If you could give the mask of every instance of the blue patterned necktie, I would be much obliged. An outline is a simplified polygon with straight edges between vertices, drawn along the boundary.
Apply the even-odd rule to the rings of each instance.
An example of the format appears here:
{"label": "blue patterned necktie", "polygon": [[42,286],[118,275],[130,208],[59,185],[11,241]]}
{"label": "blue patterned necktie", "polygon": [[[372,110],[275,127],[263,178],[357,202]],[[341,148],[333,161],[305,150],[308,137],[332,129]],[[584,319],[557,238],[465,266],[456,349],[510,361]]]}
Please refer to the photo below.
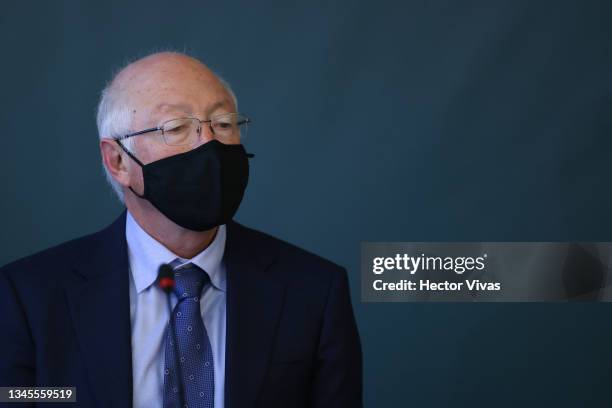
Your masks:
{"label": "blue patterned necktie", "polygon": [[211,281],[208,274],[197,266],[190,263],[183,267],[175,269],[175,291],[178,301],[174,308],[166,331],[165,350],[164,385],[163,408],[214,408],[214,368],[212,351],[209,339],[202,318],[200,310],[200,297],[203,287]]}

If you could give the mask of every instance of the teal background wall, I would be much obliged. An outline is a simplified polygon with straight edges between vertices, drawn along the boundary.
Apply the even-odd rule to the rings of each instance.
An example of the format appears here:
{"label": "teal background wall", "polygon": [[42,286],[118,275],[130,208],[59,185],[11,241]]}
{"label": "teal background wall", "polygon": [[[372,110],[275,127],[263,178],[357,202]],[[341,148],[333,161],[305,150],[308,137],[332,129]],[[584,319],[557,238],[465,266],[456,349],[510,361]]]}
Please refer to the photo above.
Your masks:
{"label": "teal background wall", "polygon": [[3,2],[0,18],[1,221],[0,265],[108,225],[122,211],[102,176],[94,114],[99,92],[114,70],[132,57],[168,46],[194,54],[226,78],[238,94],[240,109],[255,120],[245,145],[258,156],[251,162],[252,179],[237,219],[347,266],[364,353],[365,404],[369,407],[609,406],[612,402],[612,306],[607,304],[361,304],[359,297],[359,250],[361,241],[503,241],[612,240],[610,169],[612,154],[612,3],[604,1],[381,1],[307,2],[265,1],[85,2],[67,0],[50,2]]}

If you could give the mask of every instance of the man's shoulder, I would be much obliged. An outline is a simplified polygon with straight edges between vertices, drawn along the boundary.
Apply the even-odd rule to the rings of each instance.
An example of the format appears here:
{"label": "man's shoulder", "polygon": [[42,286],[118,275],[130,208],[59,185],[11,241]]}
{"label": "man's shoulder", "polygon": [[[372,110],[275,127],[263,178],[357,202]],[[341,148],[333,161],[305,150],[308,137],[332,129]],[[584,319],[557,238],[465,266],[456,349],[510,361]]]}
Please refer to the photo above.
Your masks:
{"label": "man's shoulder", "polygon": [[104,237],[113,226],[116,226],[117,220],[114,223],[101,230],[75,238],[37,252],[33,254],[20,258],[0,267],[0,274],[13,279],[41,280],[56,279],[62,272],[71,270],[73,265],[83,259],[93,256],[98,251],[100,246],[105,241]]}
{"label": "man's shoulder", "polygon": [[240,245],[248,246],[251,252],[256,253],[260,256],[274,256],[276,263],[285,267],[289,265],[296,271],[307,270],[311,273],[345,273],[343,267],[327,259],[267,233],[235,222],[228,223],[228,238],[232,240],[232,234],[240,235]]}

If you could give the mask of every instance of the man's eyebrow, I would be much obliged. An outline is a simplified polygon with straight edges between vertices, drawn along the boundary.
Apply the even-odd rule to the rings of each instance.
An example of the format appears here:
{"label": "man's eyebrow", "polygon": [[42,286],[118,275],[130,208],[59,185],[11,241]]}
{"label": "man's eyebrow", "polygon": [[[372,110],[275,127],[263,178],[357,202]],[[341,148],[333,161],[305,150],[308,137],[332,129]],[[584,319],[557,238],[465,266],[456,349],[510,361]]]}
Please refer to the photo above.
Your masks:
{"label": "man's eyebrow", "polygon": [[209,115],[214,111],[219,108],[225,106],[223,105],[229,104],[229,101],[225,99],[223,100],[218,101],[209,107],[208,108],[206,113]]}
{"label": "man's eyebrow", "polygon": [[229,107],[233,105],[229,99],[220,99],[222,100],[216,102],[209,106],[206,110],[206,116],[211,116],[209,115],[218,109],[227,106]]}

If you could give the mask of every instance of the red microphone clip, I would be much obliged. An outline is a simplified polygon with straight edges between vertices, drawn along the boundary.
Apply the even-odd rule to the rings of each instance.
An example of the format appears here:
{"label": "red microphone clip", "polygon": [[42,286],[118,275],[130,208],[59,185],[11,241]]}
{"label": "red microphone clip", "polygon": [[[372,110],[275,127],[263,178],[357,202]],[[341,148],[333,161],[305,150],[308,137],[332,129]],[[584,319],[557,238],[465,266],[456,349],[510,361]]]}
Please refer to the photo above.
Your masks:
{"label": "red microphone clip", "polygon": [[163,264],[159,267],[158,276],[158,280],[157,278],[158,285],[165,293],[170,294],[174,289],[175,285],[174,272],[171,266],[167,264]]}

